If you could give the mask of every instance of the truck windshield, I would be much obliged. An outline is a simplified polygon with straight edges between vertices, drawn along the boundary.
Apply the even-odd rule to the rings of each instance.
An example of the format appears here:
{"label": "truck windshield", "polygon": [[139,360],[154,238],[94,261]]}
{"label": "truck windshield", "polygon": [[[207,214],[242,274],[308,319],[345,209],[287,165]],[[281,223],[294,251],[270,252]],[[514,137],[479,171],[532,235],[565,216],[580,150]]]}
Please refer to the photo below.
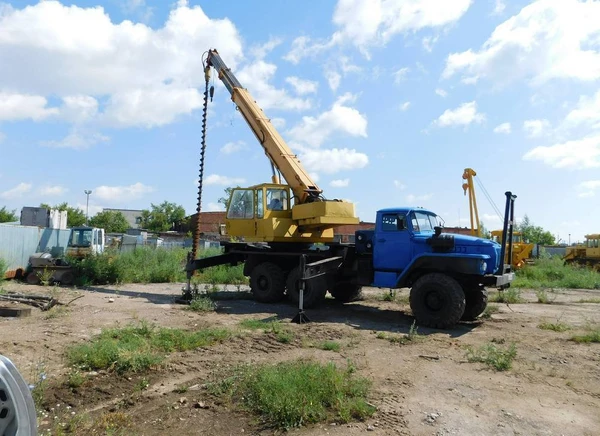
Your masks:
{"label": "truck windshield", "polygon": [[72,247],[87,247],[91,245],[92,237],[92,229],[73,229],[71,233],[70,239],[68,245]]}
{"label": "truck windshield", "polygon": [[423,212],[411,212],[411,221],[414,232],[425,232],[434,231],[434,227],[441,225],[440,219],[436,215]]}

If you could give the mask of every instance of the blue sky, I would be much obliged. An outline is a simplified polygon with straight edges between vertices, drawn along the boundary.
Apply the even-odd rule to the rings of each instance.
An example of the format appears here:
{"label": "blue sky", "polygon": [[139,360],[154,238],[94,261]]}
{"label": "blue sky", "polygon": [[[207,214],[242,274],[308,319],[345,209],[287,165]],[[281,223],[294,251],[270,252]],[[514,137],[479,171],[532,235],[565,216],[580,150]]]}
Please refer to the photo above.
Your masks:
{"label": "blue sky", "polygon": [[[195,211],[203,90],[202,53],[214,47],[262,107],[328,198],[352,200],[361,219],[370,222],[378,208],[411,205],[427,207],[441,215],[448,225],[468,226],[468,200],[461,189],[463,169],[470,166],[501,211],[507,189],[517,194],[517,217],[525,215],[563,240],[581,240],[586,233],[598,232],[600,185],[600,3],[571,0],[508,1],[488,0],[334,0],[317,2],[266,0],[251,2],[115,0],[111,1],[17,1],[0,4],[0,204],[11,209],[65,201],[85,208],[85,189],[91,189],[90,215],[105,207],[138,209],[167,200],[183,205],[189,214]],[[269,182],[271,166],[219,81],[215,80],[216,95],[209,109],[203,210],[217,210],[224,187]],[[500,226],[499,218],[477,184],[480,217],[488,229]]]}

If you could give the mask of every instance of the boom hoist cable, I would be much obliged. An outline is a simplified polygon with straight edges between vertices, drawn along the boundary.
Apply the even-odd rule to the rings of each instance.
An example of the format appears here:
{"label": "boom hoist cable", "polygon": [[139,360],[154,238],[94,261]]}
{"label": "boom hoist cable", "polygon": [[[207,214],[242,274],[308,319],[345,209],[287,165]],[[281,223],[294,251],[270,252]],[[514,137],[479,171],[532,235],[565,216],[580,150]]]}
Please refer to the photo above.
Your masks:
{"label": "boom hoist cable", "polygon": [[[205,65],[203,60],[205,80],[205,86],[203,106],[202,125],[201,147],[199,171],[198,186],[198,192],[196,214],[196,222],[193,231],[193,236],[192,249],[188,256],[188,263],[196,259],[199,247],[199,243],[201,231],[201,214],[202,196],[203,184],[204,164],[206,148],[206,131],[207,123],[208,99],[210,94],[211,102],[214,94],[214,86],[209,87],[211,74],[209,65]],[[191,280],[194,271],[188,273],[187,289],[185,289],[186,297],[191,299]]]}

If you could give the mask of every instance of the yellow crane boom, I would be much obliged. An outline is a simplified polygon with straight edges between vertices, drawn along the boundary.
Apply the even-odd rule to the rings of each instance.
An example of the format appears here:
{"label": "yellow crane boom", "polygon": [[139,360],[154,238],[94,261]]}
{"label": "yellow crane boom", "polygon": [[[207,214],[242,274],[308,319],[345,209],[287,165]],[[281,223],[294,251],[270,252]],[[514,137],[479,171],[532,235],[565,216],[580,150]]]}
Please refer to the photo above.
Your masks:
{"label": "yellow crane boom", "polygon": [[466,182],[463,183],[462,187],[465,195],[467,195],[467,190],[469,194],[469,207],[470,215],[471,235],[480,237],[480,231],[478,211],[476,198],[473,181],[473,177],[476,176],[476,172],[470,168],[465,168],[462,177]]}
{"label": "yellow crane boom", "polygon": [[[205,72],[207,83],[212,67],[216,70],[219,78],[230,93],[232,99],[268,157],[273,169],[272,184],[264,184],[232,191],[226,222],[229,235],[242,237],[248,241],[285,242],[325,242],[333,240],[333,228],[340,225],[357,224],[360,220],[355,216],[354,203],[337,200],[326,200],[322,195],[322,191],[312,179],[299,160],[249,93],[240,83],[221,58],[217,50],[210,49],[206,61]],[[282,209],[273,209],[268,206],[276,196],[277,204],[283,204]],[[283,176],[288,185],[282,185],[276,172]],[[288,190],[293,194],[294,204],[290,204]]]}

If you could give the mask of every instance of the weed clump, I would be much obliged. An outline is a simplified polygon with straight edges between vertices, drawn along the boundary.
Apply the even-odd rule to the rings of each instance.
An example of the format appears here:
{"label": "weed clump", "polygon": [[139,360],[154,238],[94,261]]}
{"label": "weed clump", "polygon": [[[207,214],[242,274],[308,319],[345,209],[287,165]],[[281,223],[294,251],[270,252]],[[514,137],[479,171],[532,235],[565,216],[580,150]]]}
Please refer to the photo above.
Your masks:
{"label": "weed clump", "polygon": [[490,296],[489,299],[490,302],[502,303],[513,304],[523,303],[524,301],[521,295],[521,291],[518,289],[512,287],[506,290],[500,291],[496,294]]}
{"label": "weed clump", "polygon": [[538,328],[546,330],[549,330],[557,332],[564,332],[570,329],[571,328],[568,324],[558,321],[555,323],[547,322],[539,323]]}
{"label": "weed clump", "polygon": [[350,365],[343,369],[338,367],[333,363],[324,364],[308,361],[292,361],[272,365],[250,366],[240,367],[234,375],[212,386],[213,393],[226,396],[233,401],[240,401],[244,407],[261,416],[270,424],[275,427],[288,429],[331,419],[344,423],[355,419],[362,420],[375,413],[375,408],[367,402],[366,397],[371,384],[367,379],[356,376],[354,367]]}
{"label": "weed clump", "polygon": [[229,337],[231,333],[224,329],[206,329],[195,331],[190,331],[152,326],[142,321],[139,325],[130,325],[123,328],[106,329],[88,343],[72,346],[67,351],[67,357],[70,364],[84,370],[111,369],[120,372],[137,372],[146,370],[161,363],[164,359],[166,353],[181,351],[212,345]]}
{"label": "weed clump", "polygon": [[482,346],[476,350],[471,347],[467,347],[467,358],[469,362],[478,362],[483,363],[498,371],[503,371],[511,369],[513,360],[516,356],[517,352],[515,344],[512,344],[506,349],[501,348],[491,343]]}

